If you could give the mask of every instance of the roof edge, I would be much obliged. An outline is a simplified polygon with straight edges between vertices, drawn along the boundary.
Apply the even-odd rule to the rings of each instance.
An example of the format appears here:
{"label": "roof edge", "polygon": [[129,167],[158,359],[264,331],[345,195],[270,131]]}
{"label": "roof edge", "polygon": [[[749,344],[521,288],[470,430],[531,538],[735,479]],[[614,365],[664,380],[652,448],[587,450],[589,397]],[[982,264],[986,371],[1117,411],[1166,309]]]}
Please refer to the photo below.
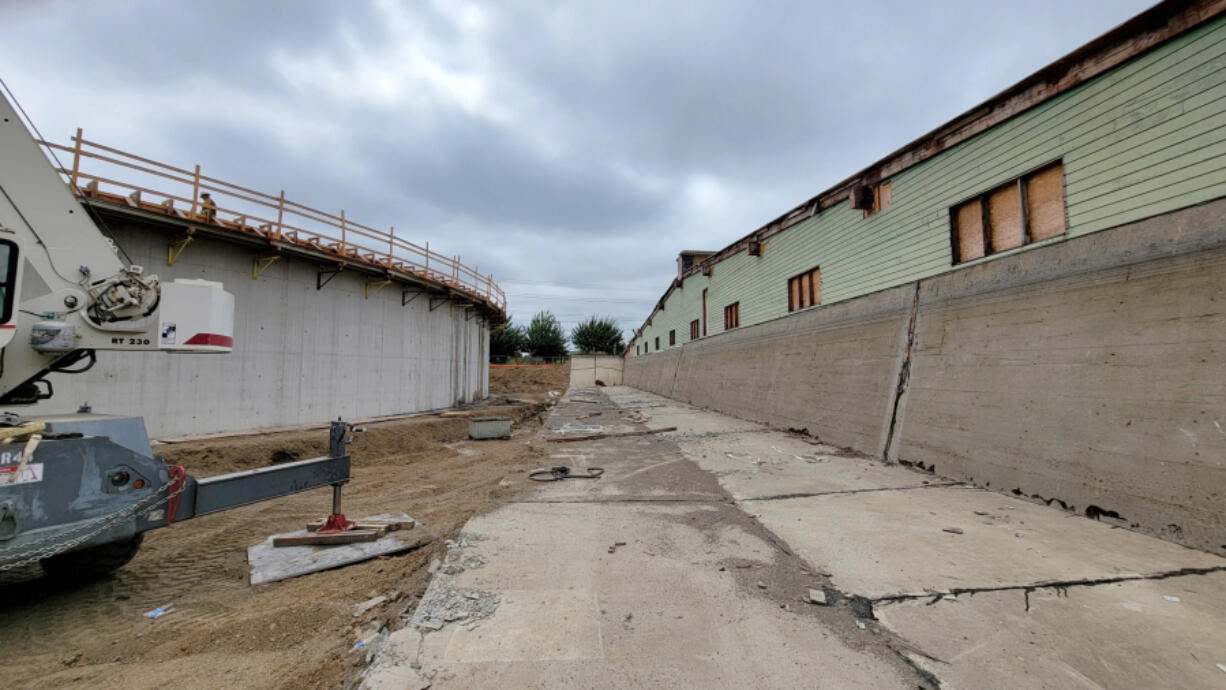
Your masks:
{"label": "roof edge", "polygon": [[[750,241],[768,238],[848,198],[853,187],[877,183],[892,177],[1039,105],[1226,13],[1226,0],[1165,0],[1016,83],[984,102],[966,111],[746,235],[684,272],[682,279],[700,271],[702,266],[715,264],[745,249]],[[672,284],[658,304],[662,304],[676,284]]]}

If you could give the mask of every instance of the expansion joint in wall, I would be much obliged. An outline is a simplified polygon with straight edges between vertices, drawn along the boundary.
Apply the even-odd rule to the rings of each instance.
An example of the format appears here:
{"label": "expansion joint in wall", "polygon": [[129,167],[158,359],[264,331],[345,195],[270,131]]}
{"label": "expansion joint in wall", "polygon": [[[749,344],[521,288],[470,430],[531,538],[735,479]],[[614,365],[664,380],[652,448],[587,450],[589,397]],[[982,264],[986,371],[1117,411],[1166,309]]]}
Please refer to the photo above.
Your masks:
{"label": "expansion joint in wall", "polygon": [[899,421],[902,404],[909,382],[917,325],[921,281],[916,281],[915,287],[906,335],[905,345],[902,355],[897,384],[894,393],[889,424],[883,452],[882,460],[888,463],[892,462],[891,453],[895,443],[895,436],[901,432]]}

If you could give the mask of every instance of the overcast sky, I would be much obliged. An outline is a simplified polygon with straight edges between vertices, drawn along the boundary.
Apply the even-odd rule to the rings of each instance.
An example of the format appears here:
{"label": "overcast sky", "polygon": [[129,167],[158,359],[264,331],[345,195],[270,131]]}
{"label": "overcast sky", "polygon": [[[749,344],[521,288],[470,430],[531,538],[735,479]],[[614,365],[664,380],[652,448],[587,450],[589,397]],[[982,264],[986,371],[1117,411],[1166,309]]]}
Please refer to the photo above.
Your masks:
{"label": "overcast sky", "polygon": [[386,227],[492,274],[507,292],[515,322],[524,323],[539,309],[552,310],[567,329],[590,313],[612,316],[629,332],[640,324],[675,273],[675,256],[680,249],[718,249],[1153,4],[1146,0],[1069,0],[834,3],[737,0],[422,2],[202,0],[0,0],[0,72],[46,137],[65,143],[79,126],[91,140],[187,168],[199,162],[207,174],[339,212],[374,227]]}

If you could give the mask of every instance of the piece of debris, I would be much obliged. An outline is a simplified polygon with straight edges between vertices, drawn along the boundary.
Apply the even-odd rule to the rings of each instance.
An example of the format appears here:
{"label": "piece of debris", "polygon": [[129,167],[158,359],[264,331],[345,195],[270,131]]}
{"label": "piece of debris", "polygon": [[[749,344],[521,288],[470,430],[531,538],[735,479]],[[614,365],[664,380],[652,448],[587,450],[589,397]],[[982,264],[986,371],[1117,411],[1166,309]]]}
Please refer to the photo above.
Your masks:
{"label": "piece of debris", "polygon": [[466,411],[447,411],[439,413],[439,417],[446,418],[462,418],[471,417],[472,412]]}
{"label": "piece of debris", "polygon": [[955,595],[946,593],[942,597],[943,600],[955,601],[958,599]]}
{"label": "piece of debris", "polygon": [[[412,518],[404,514],[380,514],[356,520],[359,525],[378,524],[381,530],[354,530],[328,535],[321,535],[303,530],[273,535],[247,549],[247,560],[251,568],[249,584],[253,586],[330,569],[412,549],[429,542],[432,537],[416,529],[394,529],[380,535],[389,524],[418,526]],[[352,541],[355,532],[360,535],[365,532],[376,537],[372,540],[359,535],[360,541]],[[338,538],[352,543],[335,543]],[[320,543],[325,539],[333,543]],[[378,595],[377,591],[368,596]]]}
{"label": "piece of debris", "polygon": [[1015,533],[1015,537],[1023,537],[1023,532],[1021,531],[1016,531]]}
{"label": "piece of debris", "polygon": [[602,414],[602,412],[598,411],[596,412],[590,413],[578,416],[576,420],[584,420],[593,417],[598,416]]}
{"label": "piece of debris", "polygon": [[148,619],[156,619],[164,615],[174,612],[175,608],[173,604],[166,604],[155,609],[144,614]]}
{"label": "piece of debris", "polygon": [[512,481],[505,479],[499,481],[498,486],[501,487],[508,487],[512,485]]}
{"label": "piece of debris", "polygon": [[954,534],[964,534],[963,529],[956,527],[945,527],[942,531]]}
{"label": "piece of debris", "polygon": [[1163,597],[1166,601],[1178,603],[1182,600],[1177,596],[1167,595],[1163,595]]}
{"label": "piece of debris", "polygon": [[1216,665],[1222,672],[1226,673],[1226,664],[1221,663],[1217,663]]}
{"label": "piece of debris", "polygon": [[380,595],[365,601],[354,605],[354,617],[358,617],[370,610],[388,601],[388,597],[384,595]]}
{"label": "piece of debris", "polygon": [[471,440],[511,439],[512,420],[507,417],[487,416],[469,419],[468,428],[468,435]]}
{"label": "piece of debris", "polygon": [[766,589],[767,585],[762,580],[758,580],[756,584],[761,589]]}
{"label": "piece of debris", "polygon": [[617,541],[613,545],[609,547],[608,552],[611,553],[615,553],[618,547],[625,546],[627,542]]}
{"label": "piece of debris", "polygon": [[594,382],[596,386],[601,387],[606,387],[606,383],[601,380],[598,379]]}
{"label": "piece of debris", "polygon": [[550,442],[571,442],[611,438],[626,437],[655,434],[676,431],[677,426],[617,433],[601,433],[583,436],[567,437],[558,437],[545,439]]}
{"label": "piece of debris", "polygon": [[856,623],[857,627],[862,630],[866,629],[867,625],[861,620],[857,620]]}
{"label": "piece of debris", "polygon": [[604,473],[604,469],[599,467],[587,467],[587,474],[578,474],[572,473],[571,469],[567,466],[554,466],[547,468],[539,468],[531,471],[528,476],[530,480],[539,482],[554,481],[558,481],[568,479],[599,479]]}
{"label": "piece of debris", "polygon": [[810,603],[825,606],[829,604],[824,590],[812,589],[808,589],[808,599]]}

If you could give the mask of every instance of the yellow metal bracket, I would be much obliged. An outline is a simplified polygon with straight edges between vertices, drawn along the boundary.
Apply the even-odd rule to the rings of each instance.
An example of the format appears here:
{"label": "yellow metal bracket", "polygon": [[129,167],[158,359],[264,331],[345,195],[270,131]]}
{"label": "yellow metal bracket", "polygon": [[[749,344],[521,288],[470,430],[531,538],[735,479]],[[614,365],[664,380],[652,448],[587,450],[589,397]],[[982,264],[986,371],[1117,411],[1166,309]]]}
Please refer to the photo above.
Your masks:
{"label": "yellow metal bracket", "polygon": [[253,259],[252,279],[258,279],[259,275],[279,259],[280,255],[273,255],[265,256],[258,256]]}
{"label": "yellow metal bracket", "polygon": [[181,240],[168,245],[168,266],[173,266],[175,262],[182,254],[186,247],[192,243],[194,238],[190,235]]}
{"label": "yellow metal bracket", "polygon": [[391,283],[391,280],[373,281],[368,280],[365,284],[365,298],[368,300],[372,292],[376,292]]}

